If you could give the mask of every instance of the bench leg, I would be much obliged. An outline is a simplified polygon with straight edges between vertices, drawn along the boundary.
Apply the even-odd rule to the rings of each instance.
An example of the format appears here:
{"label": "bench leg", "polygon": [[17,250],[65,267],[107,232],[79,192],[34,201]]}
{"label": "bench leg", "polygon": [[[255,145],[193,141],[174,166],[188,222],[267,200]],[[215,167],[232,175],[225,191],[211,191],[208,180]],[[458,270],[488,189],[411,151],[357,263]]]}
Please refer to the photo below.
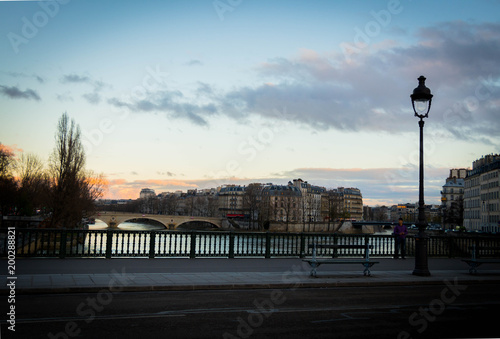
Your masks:
{"label": "bench leg", "polygon": [[469,273],[474,275],[477,274],[477,267],[478,267],[482,264],[480,263],[472,262],[470,263],[469,264],[470,268],[469,269]]}
{"label": "bench leg", "polygon": [[316,272],[317,267],[321,266],[320,265],[319,263],[311,262],[313,263],[309,262],[310,266],[312,267],[310,275],[312,277],[317,277],[317,270]]}
{"label": "bench leg", "polygon": [[375,264],[374,263],[366,262],[367,263],[363,263],[363,265],[365,268],[363,272],[364,276],[369,276],[371,275],[370,268],[371,267]]}

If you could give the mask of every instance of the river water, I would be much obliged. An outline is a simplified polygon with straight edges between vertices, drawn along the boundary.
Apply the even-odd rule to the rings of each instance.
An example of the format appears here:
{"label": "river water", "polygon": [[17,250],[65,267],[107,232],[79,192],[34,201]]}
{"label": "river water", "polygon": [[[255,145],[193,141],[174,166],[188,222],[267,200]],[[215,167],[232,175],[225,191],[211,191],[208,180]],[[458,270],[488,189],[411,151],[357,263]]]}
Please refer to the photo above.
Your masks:
{"label": "river water", "polygon": [[[216,232],[212,235],[205,234],[197,236],[196,241],[197,255],[206,255],[210,256],[210,253],[228,253],[229,239],[229,235],[222,236]],[[129,252],[138,253],[146,250],[149,245],[149,241],[146,235],[133,236],[125,234],[114,235],[118,238],[113,243],[112,253],[120,253]],[[176,232],[170,233],[169,237],[158,236],[156,240],[156,246],[160,252],[167,254],[187,251],[189,245],[188,236]],[[260,253],[265,246],[265,236],[250,236],[244,232],[239,236],[236,232],[235,237],[235,253]],[[106,223],[97,219],[95,224],[89,226],[89,230],[108,230],[106,229],[129,231],[140,231],[165,230],[164,226],[138,222],[126,222],[121,224],[116,228],[109,228]],[[281,253],[290,251],[290,254],[295,253],[298,245],[297,239],[293,240],[283,236],[272,242],[271,253]],[[383,247],[386,253],[392,253],[393,249],[393,241],[392,237],[384,237],[377,240],[376,247]],[[98,243],[102,243],[103,239],[94,236],[86,247],[91,248],[95,248]],[[391,234],[391,230],[385,230],[376,234],[388,236]],[[355,241],[364,243],[363,239],[360,238]]]}
{"label": "river water", "polygon": [[140,231],[161,230],[166,228],[159,225],[154,225],[145,223],[137,222],[126,222],[122,223],[116,228],[108,228],[107,224],[100,220],[96,219],[95,224],[89,226],[89,230],[100,230],[111,229],[115,230],[136,231]]}

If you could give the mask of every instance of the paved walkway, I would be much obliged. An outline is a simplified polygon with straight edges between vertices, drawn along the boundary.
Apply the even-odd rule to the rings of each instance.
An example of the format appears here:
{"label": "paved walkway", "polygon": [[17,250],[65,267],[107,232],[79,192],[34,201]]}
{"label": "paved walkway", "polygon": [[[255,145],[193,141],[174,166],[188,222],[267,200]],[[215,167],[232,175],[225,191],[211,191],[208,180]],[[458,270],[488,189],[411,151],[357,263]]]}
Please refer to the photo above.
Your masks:
{"label": "paved walkway", "polygon": [[[372,276],[362,276],[363,266],[359,264],[347,265],[323,265],[318,268],[318,278],[309,277],[310,267],[299,259],[120,259],[30,259],[18,258],[16,264],[16,271],[11,275],[0,275],[0,280],[4,282],[0,288],[0,294],[10,293],[10,286],[15,285],[15,292],[19,294],[42,293],[97,292],[108,289],[112,291],[155,291],[178,290],[216,289],[296,288],[338,287],[442,284],[447,280],[451,282],[456,280],[461,284],[484,284],[500,282],[500,265],[484,265],[479,268],[479,275],[470,275],[466,264],[457,259],[429,259],[430,277],[413,276],[414,260],[373,259],[381,262],[371,268]],[[8,267],[7,260],[0,260],[0,266]]]}

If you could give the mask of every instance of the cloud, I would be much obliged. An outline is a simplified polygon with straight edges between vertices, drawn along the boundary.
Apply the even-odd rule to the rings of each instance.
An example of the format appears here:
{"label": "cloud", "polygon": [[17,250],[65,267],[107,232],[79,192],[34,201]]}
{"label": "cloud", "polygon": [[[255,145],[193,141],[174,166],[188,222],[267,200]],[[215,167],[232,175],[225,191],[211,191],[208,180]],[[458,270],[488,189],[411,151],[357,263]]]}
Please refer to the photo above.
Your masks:
{"label": "cloud", "polygon": [[206,83],[200,82],[198,82],[198,87],[196,90],[196,94],[199,95],[211,97],[213,97],[214,93],[214,88],[210,85]]}
{"label": "cloud", "polygon": [[128,181],[124,179],[110,179],[109,182],[108,190],[104,199],[138,199],[140,192],[143,188],[149,188],[155,190],[156,194],[157,194],[167,191],[183,190],[200,187],[195,182],[175,180],[159,180],[155,179],[147,180],[140,180]]}
{"label": "cloud", "polygon": [[192,104],[180,91],[163,89],[152,92],[149,92],[147,98],[138,100],[132,98],[126,101],[116,98],[110,98],[107,103],[119,108],[127,108],[133,112],[164,112],[169,118],[180,119],[185,119],[196,125],[203,126],[208,126],[207,117],[217,114],[218,112],[216,105],[212,103],[204,104]]}
{"label": "cloud", "polygon": [[101,96],[96,92],[90,92],[92,93],[87,93],[82,95],[82,97],[88,101],[89,103],[94,104],[98,104],[101,100]]}
{"label": "cloud", "polygon": [[13,156],[17,153],[22,152],[20,153],[25,152],[20,148],[16,146],[18,145],[5,145],[1,143],[0,144],[0,151],[1,151],[8,154]]}
{"label": "cloud", "polygon": [[60,102],[65,102],[74,101],[73,97],[71,96],[70,92],[66,91],[65,93],[59,94],[56,95],[57,100],[62,101]]}
{"label": "cloud", "polygon": [[0,85],[0,94],[2,94],[12,99],[23,99],[40,101],[41,99],[37,92],[31,89],[27,89],[23,91],[21,90],[17,87],[13,86],[11,87]]}
{"label": "cloud", "polygon": [[[500,121],[497,117],[500,109],[500,24],[475,24],[458,21],[442,23],[423,28],[413,34],[413,43],[402,44],[395,40],[388,40],[363,46],[360,52],[346,57],[339,48],[326,53],[308,49],[300,49],[295,56],[273,58],[256,66],[254,71],[261,81],[260,85],[237,86],[225,91],[218,90],[214,85],[198,82],[192,90],[174,90],[164,87],[149,91],[141,99],[130,97],[109,99],[108,103],[117,107],[125,107],[135,113],[152,112],[161,112],[171,119],[183,119],[199,126],[209,126],[211,116],[228,116],[241,123],[253,115],[276,120],[275,111],[286,107],[287,115],[277,118],[318,130],[365,131],[375,133],[385,132],[403,135],[415,131],[415,124],[409,96],[418,83],[417,78],[422,74],[427,77],[427,86],[432,90],[434,97],[427,127],[431,131],[445,131],[450,138],[491,145],[499,145]],[[85,77],[74,77],[73,81],[86,81]]]}
{"label": "cloud", "polygon": [[95,105],[100,103],[102,99],[101,93],[104,88],[108,86],[104,82],[92,79],[90,76],[84,75],[72,74],[68,74],[61,77],[60,82],[64,84],[86,84],[92,87],[92,92],[84,93],[82,96],[85,100],[91,104]]}
{"label": "cloud", "polygon": [[254,87],[242,87],[231,90],[219,98],[220,112],[236,118],[252,114],[268,117],[273,108],[286,107],[293,121],[319,130],[334,129],[352,131],[385,131],[395,133],[404,133],[414,130],[409,96],[417,84],[417,77],[424,73],[427,77],[427,85],[435,95],[430,117],[434,128],[447,130],[459,139],[492,144],[497,143],[500,121],[497,117],[500,106],[500,24],[475,25],[462,22],[452,22],[424,28],[417,33],[417,43],[404,47],[391,40],[367,46],[362,53],[352,55],[348,61],[343,54],[336,52],[324,53],[303,49],[295,57],[271,59],[257,67],[257,71],[267,84]]}
{"label": "cloud", "polygon": [[[364,169],[358,168],[339,169],[323,168],[300,168],[285,172],[275,174],[275,178],[283,178],[286,180],[291,180],[288,178],[301,178],[310,182],[311,184],[326,187],[327,189],[339,187],[355,187],[360,189],[364,200],[369,201],[371,205],[380,204],[394,204],[404,202],[418,202],[418,166],[407,165],[396,168],[368,168]],[[440,192],[447,176],[449,172],[449,168],[432,168],[426,168],[425,189],[425,199],[427,204],[440,204]]]}
{"label": "cloud", "polygon": [[45,79],[40,76],[36,74],[34,74],[30,75],[25,73],[19,72],[1,72],[15,78],[32,78],[34,79],[41,84],[45,82]]}
{"label": "cloud", "polygon": [[159,175],[163,175],[161,176],[165,175],[170,177],[175,176],[175,174],[169,171],[165,172],[157,171],[158,176]]}
{"label": "cloud", "polygon": [[191,66],[199,66],[204,64],[199,60],[193,59],[186,63],[186,65]]}
{"label": "cloud", "polygon": [[63,75],[62,79],[61,77],[61,82],[64,83],[88,83],[92,84],[92,80],[87,76],[82,76],[75,74],[70,74],[66,75]]}

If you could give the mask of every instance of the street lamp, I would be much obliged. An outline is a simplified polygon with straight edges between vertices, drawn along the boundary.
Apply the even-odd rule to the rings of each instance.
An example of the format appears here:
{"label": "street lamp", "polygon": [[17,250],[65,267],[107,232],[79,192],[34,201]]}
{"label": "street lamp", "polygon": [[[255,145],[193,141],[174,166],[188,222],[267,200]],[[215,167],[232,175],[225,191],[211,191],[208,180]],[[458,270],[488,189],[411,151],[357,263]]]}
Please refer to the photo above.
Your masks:
{"label": "street lamp", "polygon": [[428,238],[425,232],[427,225],[425,213],[424,196],[424,161],[423,157],[424,153],[423,146],[423,132],[424,122],[423,118],[427,118],[430,110],[433,95],[431,93],[430,89],[425,86],[425,82],[426,78],[423,76],[418,77],[419,85],[413,90],[413,94],[411,96],[412,106],[416,117],[420,118],[419,122],[420,132],[420,159],[419,182],[419,201],[417,226],[419,231],[415,241],[415,267],[412,275],[425,276],[430,276],[427,257],[427,244]]}

